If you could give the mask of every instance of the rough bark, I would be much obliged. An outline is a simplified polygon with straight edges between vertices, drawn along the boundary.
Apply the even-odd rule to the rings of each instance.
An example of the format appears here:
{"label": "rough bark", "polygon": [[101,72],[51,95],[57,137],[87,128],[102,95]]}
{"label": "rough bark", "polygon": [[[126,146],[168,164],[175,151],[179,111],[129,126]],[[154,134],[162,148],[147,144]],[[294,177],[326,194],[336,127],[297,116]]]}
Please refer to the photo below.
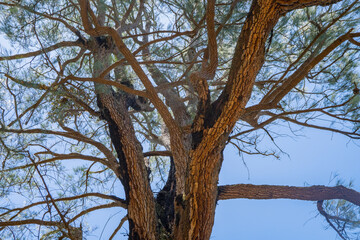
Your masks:
{"label": "rough bark", "polygon": [[[128,211],[129,239],[150,239],[205,240],[210,238],[214,221],[216,201],[237,198],[260,199],[276,199],[281,198],[314,201],[322,201],[332,199],[343,199],[360,206],[360,193],[340,186],[336,187],[313,186],[306,187],[273,186],[263,185],[259,186],[244,184],[218,187],[218,179],[223,159],[222,154],[230,133],[239,119],[252,121],[259,128],[254,115],[265,108],[258,106],[264,104],[270,109],[274,107],[319,63],[342,43],[348,40],[359,47],[359,42],[355,40],[360,34],[350,31],[307,60],[280,83],[265,96],[252,114],[246,115],[245,107],[250,97],[256,77],[264,62],[265,48],[268,36],[280,17],[292,10],[317,5],[329,5],[341,0],[254,0],[238,38],[228,79],[224,90],[216,101],[211,102],[208,80],[214,79],[218,63],[218,49],[216,37],[224,25],[216,29],[216,0],[207,1],[206,14],[197,28],[191,31],[176,34],[166,38],[170,39],[183,35],[191,35],[199,31],[202,26],[206,26],[208,47],[197,54],[203,58],[200,70],[193,72],[186,72],[197,95],[198,109],[193,121],[186,106],[178,92],[173,88],[155,88],[152,84],[152,80],[159,85],[172,84],[155,64],[151,63],[150,52],[151,43],[148,38],[150,30],[144,33],[144,44],[132,53],[124,42],[121,33],[139,25],[146,10],[145,1],[141,0],[136,17],[131,24],[127,23],[137,1],[132,1],[122,20],[118,19],[116,29],[105,25],[107,15],[105,1],[101,0],[90,2],[86,0],[79,0],[79,10],[83,25],[81,30],[89,35],[87,40],[74,28],[66,24],[79,39],[73,42],[65,41],[37,51],[5,57],[0,57],[0,61],[37,56],[64,47],[80,47],[91,52],[94,60],[93,77],[87,78],[72,76],[65,77],[62,82],[69,80],[94,82],[96,97],[100,114],[93,112],[94,117],[99,115],[107,123],[112,143],[117,153],[116,160],[111,151],[99,143],[94,144],[90,139],[74,134],[73,139],[92,144],[103,152],[108,161],[93,157],[91,161],[98,161],[113,170],[124,186],[126,202],[114,203],[107,206],[126,206]],[[168,131],[170,144],[166,145],[166,151],[156,151],[143,154],[141,144],[136,137],[133,123],[127,108],[131,106],[137,110],[141,109],[139,105],[135,105],[137,97],[149,100],[162,118],[164,124],[163,128]],[[164,187],[154,198],[143,156],[171,156],[171,165],[168,178]],[[124,58],[121,63],[117,62],[117,68],[126,61],[145,88],[143,92],[109,79],[109,73],[114,70],[111,58],[112,53]],[[1,222],[0,226],[12,226],[26,224],[35,224],[47,226],[58,226],[57,222],[34,220]],[[69,137],[68,133],[35,129],[27,130],[0,129],[4,132],[21,133],[40,133]],[[143,51],[143,59],[150,62],[142,66],[139,62],[137,54]],[[113,86],[127,93],[121,94],[114,91]],[[32,87],[43,88],[32,83]],[[294,120],[281,117],[289,122]],[[164,102],[158,93],[163,94]],[[236,5],[234,0],[231,11]],[[336,19],[342,18],[341,13]],[[231,12],[226,18],[230,18]],[[145,72],[143,66],[147,68]]]}
{"label": "rough bark", "polygon": [[175,214],[174,204],[174,200],[176,195],[176,186],[175,171],[175,167],[173,162],[173,158],[171,156],[171,164],[168,178],[166,183],[162,190],[157,194],[156,199],[156,211],[158,219],[159,219],[157,227],[158,235],[160,239],[171,239],[174,226]]}
{"label": "rough bark", "polygon": [[[223,187],[218,190],[217,184],[222,162],[222,153],[229,134],[237,121],[245,112],[245,106],[249,99],[256,77],[264,62],[265,46],[269,33],[282,15],[291,10],[307,6],[331,4],[336,1],[293,1],[286,4],[282,1],[270,0],[258,0],[253,2],[237,42],[228,80],[225,88],[220,96],[214,103],[210,104],[207,80],[212,78],[217,66],[217,51],[214,22],[214,1],[209,1],[206,18],[209,43],[202,69],[198,72],[191,74],[191,79],[199,98],[199,106],[197,115],[192,126],[192,145],[181,128],[185,121],[175,121],[166,106],[160,99],[148,78],[134,56],[123,42],[121,37],[113,28],[99,26],[96,22],[90,23],[88,16],[92,12],[85,1],[80,1],[81,5],[83,23],[87,33],[95,37],[102,35],[110,36],[115,46],[123,55],[146,88],[146,95],[160,113],[170,133],[171,151],[174,158],[168,181],[155,200],[152,195],[141,151],[141,146],[136,139],[126,107],[124,101],[116,99],[113,94],[99,93],[99,107],[103,109],[103,116],[108,121],[113,142],[118,153],[124,185],[127,197],[130,228],[130,239],[194,239],[205,240],[210,238],[214,221],[215,209],[218,198],[223,199],[234,193]],[[253,198],[260,197],[278,198],[290,193],[297,198],[302,199],[293,188],[284,188],[275,195],[271,187],[266,187],[263,193],[260,188],[253,188],[246,193]],[[157,74],[155,69],[149,69],[153,76]],[[315,192],[309,192],[307,198]],[[177,105],[169,104],[175,109]]]}
{"label": "rough bark", "polygon": [[241,184],[237,184],[235,185],[229,185],[219,186],[219,192],[218,199],[220,200],[235,199],[239,198],[256,199],[290,199],[312,201],[319,201],[335,199],[343,199],[348,201],[356,205],[360,206],[360,193],[354,190],[346,188],[342,186],[331,187],[321,186],[300,187],[286,186],[263,185]]}
{"label": "rough bark", "polygon": [[156,223],[155,204],[148,178],[141,145],[136,138],[134,129],[130,127],[131,121],[126,109],[124,101],[115,100],[113,95],[106,95],[104,94],[99,96],[104,108],[108,110],[109,116],[106,117],[109,119],[111,137],[119,156],[120,166],[119,172],[125,173],[122,181],[125,189],[128,205],[128,216],[130,235],[130,239],[156,239]]}
{"label": "rough bark", "polygon": [[180,222],[175,226],[174,239],[209,239],[212,229],[214,218],[217,195],[217,188],[218,176],[222,161],[221,154],[229,133],[240,116],[249,98],[256,76],[264,61],[264,47],[268,34],[276,23],[280,16],[280,7],[273,1],[254,1],[243,27],[242,31],[239,37],[233,60],[227,85],[223,93],[220,97],[205,114],[205,118],[200,127],[199,124],[193,125],[193,149],[190,154],[191,159],[187,181],[185,196],[177,196],[180,203],[183,207],[183,211],[179,210],[176,214],[176,220]]}
{"label": "rough bark", "polygon": [[[157,220],[155,212],[155,204],[153,195],[151,190],[147,172],[142,151],[142,146],[135,136],[135,132],[126,105],[126,96],[115,92],[110,86],[94,83],[97,96],[97,102],[102,118],[107,121],[109,128],[110,136],[114,147],[117,153],[119,163],[118,174],[124,187],[128,209],[129,235],[129,239],[156,239],[156,224]],[[93,49],[94,57],[94,77],[98,77],[110,64],[111,46],[102,44],[102,42],[98,42],[98,45]]]}

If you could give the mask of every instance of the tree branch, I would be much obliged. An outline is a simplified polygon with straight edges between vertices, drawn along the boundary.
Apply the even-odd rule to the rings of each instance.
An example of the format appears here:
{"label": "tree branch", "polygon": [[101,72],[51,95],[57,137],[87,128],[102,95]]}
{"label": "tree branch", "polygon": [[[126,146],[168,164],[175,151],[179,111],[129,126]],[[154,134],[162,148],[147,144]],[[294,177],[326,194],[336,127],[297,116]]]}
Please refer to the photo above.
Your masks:
{"label": "tree branch", "polygon": [[[113,195],[108,195],[100,193],[85,193],[79,195],[68,197],[66,197],[55,199],[54,198],[54,202],[70,201],[89,197],[96,197],[104,199],[112,200],[116,201],[118,205],[126,209],[127,205],[125,200]],[[18,211],[15,216],[16,216],[20,213],[29,208],[48,203],[48,201],[39,201],[41,202],[36,202],[28,205],[21,208],[15,208],[1,214],[0,213],[0,217],[4,216],[12,212]]]}
{"label": "tree branch", "polygon": [[172,156],[172,152],[170,151],[150,151],[152,152],[147,152],[143,153],[144,157],[157,156]]}
{"label": "tree branch", "polygon": [[62,226],[62,224],[58,222],[51,221],[47,221],[36,219],[25,219],[27,220],[10,221],[4,222],[0,222],[0,227],[17,226],[25,225],[30,224],[35,224],[45,226]]}
{"label": "tree branch", "polygon": [[302,8],[319,5],[320,6],[325,6],[330,5],[341,1],[343,0],[277,0],[276,2],[281,6],[282,6],[286,13],[287,12],[297,9]]}
{"label": "tree branch", "polygon": [[344,42],[354,37],[360,36],[360,33],[353,33],[349,32],[341,36],[332,43],[319,54],[315,57],[308,59],[292,74],[285,80],[283,84],[273,91],[264,96],[260,103],[263,104],[270,103],[274,106],[292,89],[307,75],[310,70],[314,67],[340,45]]}
{"label": "tree branch", "polygon": [[119,51],[123,54],[125,58],[130,64],[132,68],[143,84],[149,99],[160,114],[169,130],[171,143],[177,170],[177,191],[183,193],[185,189],[185,182],[186,168],[188,160],[188,155],[184,144],[182,131],[179,125],[175,121],[165,104],[159,97],[153,85],[142,68],[141,67],[136,58],[123,41],[123,40],[116,30],[110,27],[103,27],[94,21],[95,29],[90,22],[89,17],[93,15],[92,11],[87,0],[79,0],[81,11],[81,18],[86,32],[93,36],[110,35]]}
{"label": "tree branch", "polygon": [[305,187],[281,186],[267,185],[237,184],[235,185],[224,185],[218,187],[218,199],[220,200],[235,199],[239,198],[256,199],[292,199],[297,200],[316,201],[336,199],[343,199],[352,203],[360,207],[360,193],[354,190],[347,188],[343,186],[329,187],[318,185],[317,186]]}
{"label": "tree branch", "polygon": [[70,47],[74,46],[83,47],[83,46],[84,45],[77,41],[65,41],[58,43],[51,46],[37,51],[20,54],[10,56],[6,56],[0,57],[0,61],[7,60],[13,60],[31,57],[34,57],[40,55],[40,54],[49,52],[63,47]]}
{"label": "tree branch", "polygon": [[332,216],[328,215],[324,209],[323,208],[323,200],[321,200],[317,202],[317,208],[320,214],[325,217],[326,220],[331,227],[332,228],[335,230],[340,237],[341,239],[346,240],[346,239],[342,234],[334,225],[330,220],[331,217],[332,219]]}
{"label": "tree branch", "polygon": [[125,222],[126,221],[128,220],[128,216],[126,214],[126,216],[122,218],[119,224],[114,231],[110,237],[109,240],[112,240],[115,236],[117,233],[121,228]]}
{"label": "tree branch", "polygon": [[[73,130],[71,131],[73,132],[67,132],[55,131],[43,129],[16,129],[4,128],[0,128],[0,132],[5,132],[19,134],[46,134],[51,135],[60,136],[80,141],[90,144],[94,146],[104,154],[109,162],[109,165],[113,171],[117,174],[118,174],[116,169],[118,165],[118,163],[115,157],[111,151],[104,145],[101,143],[91,139]],[[123,177],[121,176],[117,176],[121,178]]]}

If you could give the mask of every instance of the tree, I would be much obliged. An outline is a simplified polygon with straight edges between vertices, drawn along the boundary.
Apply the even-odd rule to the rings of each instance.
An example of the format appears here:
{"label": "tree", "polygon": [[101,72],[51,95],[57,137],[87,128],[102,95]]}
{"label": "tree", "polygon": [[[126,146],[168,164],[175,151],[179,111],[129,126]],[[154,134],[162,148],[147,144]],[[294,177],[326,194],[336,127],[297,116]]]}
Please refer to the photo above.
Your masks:
{"label": "tree", "polygon": [[[129,239],[210,239],[217,200],[240,198],[261,199],[283,198],[316,201],[319,212],[338,233],[341,238],[352,238],[359,226],[360,193],[341,185],[331,187],[321,186],[299,187],[242,184],[218,186],[218,177],[223,159],[222,152],[227,145],[233,145],[243,154],[255,154],[277,156],[276,152],[260,148],[262,136],[267,136],[273,140],[277,133],[271,130],[282,122],[344,134],[352,139],[360,139],[359,98],[357,62],[359,57],[359,2],[355,0],[316,0],[192,1],[134,1],[86,1],[14,1],[1,1],[1,29],[12,46],[10,53],[3,48],[1,56],[1,124],[0,133],[2,169],[0,178],[2,202],[0,224],[2,235],[11,238],[80,239],[90,233],[86,223],[86,215],[99,209],[120,207],[128,211],[112,235],[112,240],[126,220],[129,226]],[[123,197],[118,187],[121,183],[124,193]],[[5,199],[19,199],[13,203]]]}

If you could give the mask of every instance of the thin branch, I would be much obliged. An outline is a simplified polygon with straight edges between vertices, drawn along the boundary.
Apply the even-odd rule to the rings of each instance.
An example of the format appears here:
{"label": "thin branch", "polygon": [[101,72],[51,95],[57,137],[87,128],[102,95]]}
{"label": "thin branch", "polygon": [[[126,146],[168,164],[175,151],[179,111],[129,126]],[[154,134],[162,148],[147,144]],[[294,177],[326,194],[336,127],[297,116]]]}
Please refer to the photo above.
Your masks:
{"label": "thin branch", "polygon": [[62,213],[54,200],[50,191],[47,185],[43,175],[41,173],[34,159],[29,154],[29,158],[34,164],[34,166],[38,174],[44,185],[45,191],[46,189],[47,194],[48,195],[45,197],[50,199],[50,201],[56,210],[56,211],[60,217],[64,225],[68,232],[70,239],[73,239],[70,227],[70,222],[67,222],[64,215]]}
{"label": "thin branch", "polygon": [[25,58],[38,56],[38,55],[52,51],[63,47],[75,47],[73,46],[82,47],[84,45],[77,41],[65,41],[58,43],[46,48],[32,52],[25,53],[8,56],[0,56],[0,61],[7,60],[15,60]]}
{"label": "thin branch", "polygon": [[69,76],[68,76],[61,81],[61,83],[68,81],[66,80],[71,80],[85,82],[94,82],[103,84],[116,87],[117,88],[125,92],[135,95],[141,96],[145,98],[149,98],[149,96],[146,91],[141,91],[133,89],[125,85],[118,82],[113,81],[103,78],[98,77],[88,78],[82,78],[71,75]]}
{"label": "thin branch", "polygon": [[111,151],[104,145],[101,143],[91,139],[73,130],[71,133],[69,132],[54,131],[50,130],[42,129],[16,129],[4,128],[0,128],[0,132],[6,132],[20,134],[44,134],[60,136],[88,143],[94,146],[98,149],[105,155],[108,160],[110,165],[112,166],[111,168],[117,175],[119,174],[117,170],[115,170],[118,165],[118,163],[115,157]]}
{"label": "thin branch", "polygon": [[30,224],[35,224],[45,226],[62,226],[62,224],[58,222],[48,221],[41,220],[37,219],[25,219],[27,220],[10,221],[4,222],[0,222],[0,227],[17,226],[25,225]]}
{"label": "thin branch", "polygon": [[331,44],[315,57],[310,58],[305,61],[297,70],[286,79],[285,79],[283,84],[276,89],[275,89],[264,96],[260,103],[263,104],[270,103],[274,106],[278,104],[278,102],[306,76],[313,67],[314,67],[334,50],[344,42],[354,37],[360,36],[360,33],[351,33],[351,30],[345,34],[341,36],[331,43]]}
{"label": "thin branch", "polygon": [[122,204],[120,204],[117,202],[113,202],[111,203],[105,204],[97,206],[90,208],[87,209],[81,212],[71,219],[70,218],[69,223],[73,222],[80,217],[85,215],[91,212],[101,209],[117,207],[122,207]]}
{"label": "thin branch", "polygon": [[282,116],[277,116],[278,119],[282,119],[296,124],[299,125],[312,128],[323,130],[325,130],[342,134],[354,139],[360,139],[360,133],[355,132],[357,131],[352,132],[344,131],[333,128],[332,128],[310,124],[304,122],[300,122],[291,118]]}
{"label": "thin branch", "polygon": [[[44,152],[42,153],[35,153],[35,155],[42,154],[50,154],[55,156],[55,157],[36,162],[35,164],[39,165],[57,161],[60,160],[66,160],[79,159],[94,162],[98,162],[110,168],[111,167],[108,162],[104,158],[100,158],[88,155],[85,155],[77,153],[63,154],[59,154],[51,152]],[[34,163],[30,163],[32,164],[28,164],[11,168],[0,170],[0,172],[5,172],[28,168],[34,166]]]}
{"label": "thin branch", "polygon": [[112,240],[115,236],[117,233],[121,228],[125,222],[126,221],[128,220],[128,216],[127,215],[123,218],[122,218],[119,224],[110,237],[109,240]]}
{"label": "thin branch", "polygon": [[337,233],[343,240],[347,240],[346,239],[342,234],[333,224],[330,220],[330,218],[331,216],[327,214],[323,208],[323,200],[317,202],[317,208],[320,214],[325,217],[325,218],[328,223]]}
{"label": "thin branch", "polygon": [[[125,209],[127,208],[127,205],[125,200],[113,195],[108,195],[100,193],[86,193],[78,195],[69,197],[65,197],[56,199],[54,199],[54,202],[70,201],[89,197],[96,197],[104,199],[113,200],[117,202],[117,204]],[[41,201],[39,202],[33,203],[21,208],[15,208],[1,214],[0,217],[8,214],[12,212],[18,211],[16,215],[17,215],[25,210],[30,209],[28,208],[34,207],[40,205],[46,204],[49,202],[47,201]]]}

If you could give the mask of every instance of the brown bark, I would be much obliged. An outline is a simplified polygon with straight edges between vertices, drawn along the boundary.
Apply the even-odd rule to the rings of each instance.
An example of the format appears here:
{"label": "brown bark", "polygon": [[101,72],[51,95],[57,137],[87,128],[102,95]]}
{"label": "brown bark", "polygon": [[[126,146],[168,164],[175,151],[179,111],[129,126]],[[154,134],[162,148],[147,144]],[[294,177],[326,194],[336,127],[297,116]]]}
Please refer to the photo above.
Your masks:
{"label": "brown bark", "polygon": [[336,3],[342,0],[277,0],[276,2],[283,8],[285,12],[286,12],[297,9],[302,8],[313,6],[317,5],[324,6]]}
{"label": "brown bark", "polygon": [[[215,30],[215,0],[208,1],[205,17],[208,45],[204,52],[201,70],[190,74],[190,79],[197,94],[199,104],[196,116],[191,127],[191,137],[184,129],[191,121],[191,117],[177,92],[173,88],[156,90],[134,54],[141,52],[150,54],[148,46],[160,40],[146,41],[139,49],[132,53],[123,41],[121,32],[139,23],[144,10],[144,1],[140,1],[140,5],[135,21],[131,24],[125,24],[137,1],[133,1],[120,22],[118,30],[104,26],[106,15],[101,6],[97,6],[99,11],[96,17],[87,0],[79,0],[81,17],[85,32],[91,36],[88,42],[79,37],[79,41],[59,43],[40,51],[0,58],[2,60],[30,57],[62,47],[75,46],[83,47],[86,41],[86,46],[94,55],[94,75],[91,79],[69,76],[62,81],[94,81],[98,106],[102,117],[108,124],[111,139],[117,153],[117,160],[106,147],[79,134],[60,132],[37,130],[21,130],[21,133],[34,133],[38,132],[68,137],[93,145],[103,152],[107,159],[92,158],[91,161],[102,163],[116,172],[124,187],[126,195],[126,202],[112,196],[100,195],[96,196],[116,201],[105,206],[123,206],[127,207],[130,234],[128,239],[150,239],[205,240],[210,238],[213,224],[217,200],[240,198],[259,199],[275,199],[279,198],[318,201],[333,199],[343,199],[360,206],[360,193],[340,186],[336,187],[313,186],[306,187],[273,186],[263,185],[259,186],[244,184],[217,187],[219,174],[223,158],[222,153],[229,135],[235,124],[245,113],[245,107],[250,97],[256,77],[264,62],[265,46],[269,33],[282,15],[292,10],[309,6],[334,4],[340,0],[254,0],[238,39],[227,83],[223,92],[215,102],[211,103],[208,81],[214,77],[218,63],[217,43],[216,38],[222,26]],[[156,151],[143,154],[141,145],[136,137],[134,127],[126,106],[126,95],[117,94],[111,87],[115,87],[129,94],[136,95],[149,99],[162,117],[170,134],[171,148],[166,151]],[[275,105],[306,76],[309,71],[339,45],[348,39],[357,45],[360,44],[352,38],[360,36],[349,32],[336,40],[319,54],[309,59],[279,87],[265,96],[261,104],[271,108]],[[171,156],[172,160],[168,180],[165,186],[155,199],[151,190],[146,167],[144,161],[144,156]],[[120,62],[111,65],[110,56],[115,51],[124,55],[123,62],[127,62],[147,90],[140,91],[110,80],[108,75]],[[151,64],[151,59],[144,55],[149,73],[157,84],[170,84],[158,68]],[[0,223],[0,226],[31,224],[57,226],[59,223],[37,220],[26,220],[22,222]],[[162,40],[190,34],[196,30],[162,38]],[[97,38],[103,38],[107,41],[105,45],[96,42]],[[158,91],[166,98],[166,105],[159,96]],[[65,199],[53,199],[54,203]],[[234,2],[230,11],[236,6]],[[97,4],[105,4],[102,0]],[[231,13],[225,18],[230,19]],[[174,118],[169,109],[175,114]],[[87,213],[83,211],[79,216]]]}
{"label": "brown bark", "polygon": [[126,110],[124,101],[117,102],[112,95],[100,94],[99,98],[104,108],[108,110],[109,116],[107,116],[110,126],[110,133],[114,144],[119,156],[120,166],[123,177],[122,182],[125,189],[128,205],[128,218],[130,230],[130,239],[156,239],[156,219],[154,198],[151,190],[144,161],[141,145],[136,138],[134,129],[130,127],[131,125],[131,120]]}
{"label": "brown bark", "polygon": [[193,149],[190,154],[191,161],[189,169],[189,175],[187,179],[186,192],[186,196],[178,196],[178,200],[183,206],[183,211],[179,210],[176,214],[177,220],[180,218],[179,223],[175,228],[174,239],[209,239],[212,229],[214,218],[217,195],[217,184],[219,171],[221,167],[222,159],[221,155],[226,140],[229,133],[240,116],[249,98],[255,78],[264,60],[264,48],[267,37],[270,31],[276,23],[280,16],[280,10],[274,1],[254,1],[240,35],[235,52],[228,82],[224,91],[217,102],[214,103],[212,108],[207,109],[204,121],[193,126]]}
{"label": "brown bark", "polygon": [[[97,98],[97,102],[102,118],[107,121],[109,128],[111,139],[118,156],[119,165],[117,171],[121,181],[124,187],[126,198],[128,214],[129,230],[129,239],[147,239],[152,240],[156,239],[156,225],[157,219],[155,211],[155,201],[151,190],[147,172],[142,151],[142,147],[135,135],[135,131],[125,103],[125,95],[117,94],[110,86],[94,82]],[[111,47],[99,44],[92,49],[94,56],[94,77],[98,77],[110,64]]]}
{"label": "brown bark", "polygon": [[218,199],[220,200],[235,199],[239,198],[256,199],[291,199],[298,200],[315,201],[319,201],[335,199],[343,199],[352,203],[356,205],[360,206],[360,193],[342,186],[331,187],[321,186],[300,187],[286,186],[263,185],[241,184],[234,185],[229,185],[219,186],[219,192]]}
{"label": "brown bark", "polygon": [[[217,52],[216,33],[214,25],[214,1],[209,1],[206,18],[209,41],[207,50],[204,55],[204,62],[200,71],[192,74],[191,79],[199,96],[199,106],[197,115],[192,126],[192,149],[189,153],[189,145],[179,125],[180,121],[175,121],[164,103],[160,100],[154,87],[137,61],[135,57],[125,45],[120,35],[113,28],[100,26],[94,19],[94,14],[88,6],[85,0],[81,1],[82,19],[86,32],[93,36],[109,35],[117,48],[123,55],[146,88],[146,95],[160,113],[170,133],[171,147],[175,169],[172,168],[168,182],[157,200],[158,206],[154,206],[154,200],[146,176],[146,170],[143,162],[140,145],[137,141],[128,115],[121,115],[125,110],[124,104],[114,101],[113,95],[99,95],[102,107],[108,111],[109,124],[113,126],[111,130],[123,170],[125,189],[127,193],[130,228],[135,233],[130,235],[130,239],[154,239],[158,231],[158,237],[170,238],[169,233],[175,239],[209,239],[214,221],[215,210],[217,198],[226,197],[226,188],[221,188],[218,195],[217,183],[222,161],[222,153],[228,136],[237,121],[245,113],[244,109],[250,97],[256,76],[264,62],[265,46],[268,35],[277,22],[281,15],[293,9],[319,4],[330,4],[336,1],[294,1],[288,4],[274,0],[265,0],[253,1],[251,8],[238,39],[228,81],[222,94],[214,103],[210,105],[207,80],[212,78],[217,66]],[[277,198],[289,192],[300,198],[293,189],[286,189],[282,195],[273,194],[267,197]],[[155,209],[162,223],[157,225],[155,221]],[[154,68],[149,70],[155,76]],[[256,196],[266,197],[258,192]],[[248,196],[254,197],[249,191]],[[159,231],[165,231],[164,236]]]}

